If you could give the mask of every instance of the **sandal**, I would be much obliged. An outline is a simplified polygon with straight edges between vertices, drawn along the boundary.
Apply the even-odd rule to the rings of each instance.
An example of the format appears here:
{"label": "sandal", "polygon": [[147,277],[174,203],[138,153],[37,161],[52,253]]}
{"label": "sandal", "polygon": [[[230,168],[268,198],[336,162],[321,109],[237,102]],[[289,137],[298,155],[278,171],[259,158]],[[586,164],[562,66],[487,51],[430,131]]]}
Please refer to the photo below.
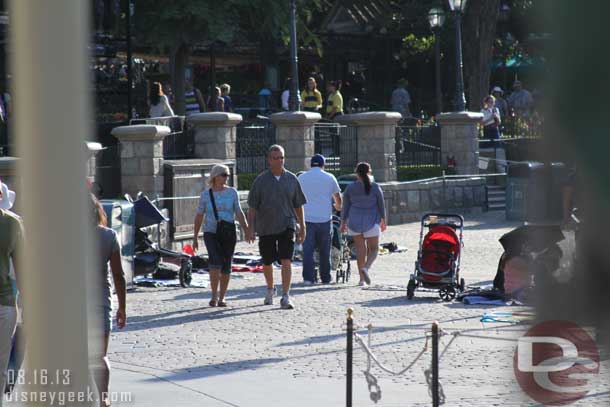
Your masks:
{"label": "sandal", "polygon": [[215,307],[218,306],[218,300],[217,300],[214,298],[212,298],[209,303],[210,308],[211,307]]}
{"label": "sandal", "polygon": [[219,300],[217,304],[218,307],[226,307],[228,306],[226,302],[223,300]]}

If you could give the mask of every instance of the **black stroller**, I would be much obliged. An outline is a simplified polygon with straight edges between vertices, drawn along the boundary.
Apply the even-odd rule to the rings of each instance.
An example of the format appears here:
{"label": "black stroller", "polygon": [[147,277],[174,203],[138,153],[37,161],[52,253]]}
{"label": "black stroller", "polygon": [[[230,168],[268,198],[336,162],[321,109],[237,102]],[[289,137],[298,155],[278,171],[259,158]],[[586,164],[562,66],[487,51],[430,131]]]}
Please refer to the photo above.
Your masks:
{"label": "black stroller", "polygon": [[336,278],[336,282],[347,283],[351,275],[351,252],[348,240],[348,236],[346,234],[342,234],[340,230],[341,221],[340,217],[333,215],[332,220],[332,226],[333,232],[331,248],[331,267],[335,270]]}
{"label": "black stroller", "polygon": [[152,242],[144,228],[154,225],[159,225],[160,223],[168,220],[146,196],[138,196],[137,200],[133,201],[129,195],[125,195],[126,199],[133,203],[135,216],[135,231],[134,275],[146,276],[146,275],[159,273],[167,275],[176,272],[165,263],[161,262],[161,258],[174,258],[179,260],[180,265],[177,274],[182,287],[186,287],[190,286],[192,279],[192,270],[193,268],[191,256],[187,254],[174,251],[160,247],[157,243]]}
{"label": "black stroller", "polygon": [[[333,215],[331,223],[333,233],[331,243],[331,250],[330,254],[331,262],[331,274],[334,270],[336,281],[338,283],[344,283],[348,282],[351,275],[351,266],[350,262],[351,258],[351,251],[348,242],[348,236],[341,233],[340,228],[341,220],[339,216]],[[319,282],[319,253],[317,249],[314,252],[315,276],[315,280]],[[295,249],[294,259],[302,260],[303,256],[302,246]]]}

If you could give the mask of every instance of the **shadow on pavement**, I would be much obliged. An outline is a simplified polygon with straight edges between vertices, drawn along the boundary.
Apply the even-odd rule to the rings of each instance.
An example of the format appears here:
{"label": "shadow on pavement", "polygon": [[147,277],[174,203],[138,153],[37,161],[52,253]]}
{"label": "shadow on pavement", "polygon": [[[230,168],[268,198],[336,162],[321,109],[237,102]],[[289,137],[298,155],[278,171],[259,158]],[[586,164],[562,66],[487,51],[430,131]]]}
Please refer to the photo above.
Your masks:
{"label": "shadow on pavement", "polygon": [[[120,332],[126,332],[180,325],[197,322],[214,320],[233,317],[239,317],[252,314],[260,314],[264,312],[275,311],[279,311],[278,307],[265,307],[261,304],[260,306],[235,307],[219,308],[203,307],[205,308],[186,309],[179,311],[173,311],[168,313],[137,317],[133,317],[129,319],[129,323]],[[167,318],[167,315],[174,315],[180,313],[188,314],[181,316]],[[202,312],[194,315],[190,314],[193,310],[202,309]],[[246,312],[237,312],[241,310],[249,310]]]}
{"label": "shadow on pavement", "polygon": [[[177,370],[177,371],[160,376],[163,380],[179,381],[183,381],[216,376],[234,373],[246,370],[256,370],[264,367],[267,365],[279,363],[288,359],[282,358],[265,358],[263,359],[253,359],[227,362],[192,368]],[[156,381],[156,378],[151,378],[146,381]]]}

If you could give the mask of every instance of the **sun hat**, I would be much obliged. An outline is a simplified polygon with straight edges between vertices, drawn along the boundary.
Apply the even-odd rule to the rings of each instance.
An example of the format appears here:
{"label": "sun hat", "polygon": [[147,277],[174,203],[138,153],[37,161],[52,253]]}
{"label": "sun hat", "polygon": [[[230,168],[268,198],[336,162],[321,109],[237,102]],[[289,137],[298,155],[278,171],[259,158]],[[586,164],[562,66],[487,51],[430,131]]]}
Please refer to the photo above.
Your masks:
{"label": "sun hat", "polygon": [[492,93],[498,92],[499,93],[504,93],[501,87],[497,86],[496,86],[492,89]]}

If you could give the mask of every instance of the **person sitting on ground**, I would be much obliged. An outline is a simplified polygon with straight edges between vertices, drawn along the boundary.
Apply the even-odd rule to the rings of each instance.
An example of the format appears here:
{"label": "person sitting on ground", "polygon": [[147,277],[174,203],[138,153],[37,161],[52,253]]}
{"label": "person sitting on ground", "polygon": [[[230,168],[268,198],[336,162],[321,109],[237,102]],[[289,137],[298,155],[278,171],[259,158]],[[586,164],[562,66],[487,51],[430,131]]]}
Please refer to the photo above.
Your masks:
{"label": "person sitting on ground", "polygon": [[370,285],[370,269],[378,254],[380,234],[386,230],[386,209],[382,191],[379,185],[370,179],[371,169],[370,164],[362,162],[357,165],[355,172],[357,176],[357,181],[349,185],[343,195],[343,204],[341,228],[342,233],[347,233],[353,237],[357,255],[357,261],[360,277],[359,286]]}
{"label": "person sitting on ground", "polygon": [[306,285],[312,285],[315,280],[314,252],[317,247],[319,253],[319,265],[321,282],[328,285],[331,281],[331,267],[332,219],[332,208],[333,200],[336,211],[341,211],[342,199],[338,183],[334,175],[324,171],[325,159],[321,154],[315,154],[311,159],[311,169],[299,176],[299,181],[308,202],[304,205],[306,227],[308,232],[303,247],[303,280]]}

